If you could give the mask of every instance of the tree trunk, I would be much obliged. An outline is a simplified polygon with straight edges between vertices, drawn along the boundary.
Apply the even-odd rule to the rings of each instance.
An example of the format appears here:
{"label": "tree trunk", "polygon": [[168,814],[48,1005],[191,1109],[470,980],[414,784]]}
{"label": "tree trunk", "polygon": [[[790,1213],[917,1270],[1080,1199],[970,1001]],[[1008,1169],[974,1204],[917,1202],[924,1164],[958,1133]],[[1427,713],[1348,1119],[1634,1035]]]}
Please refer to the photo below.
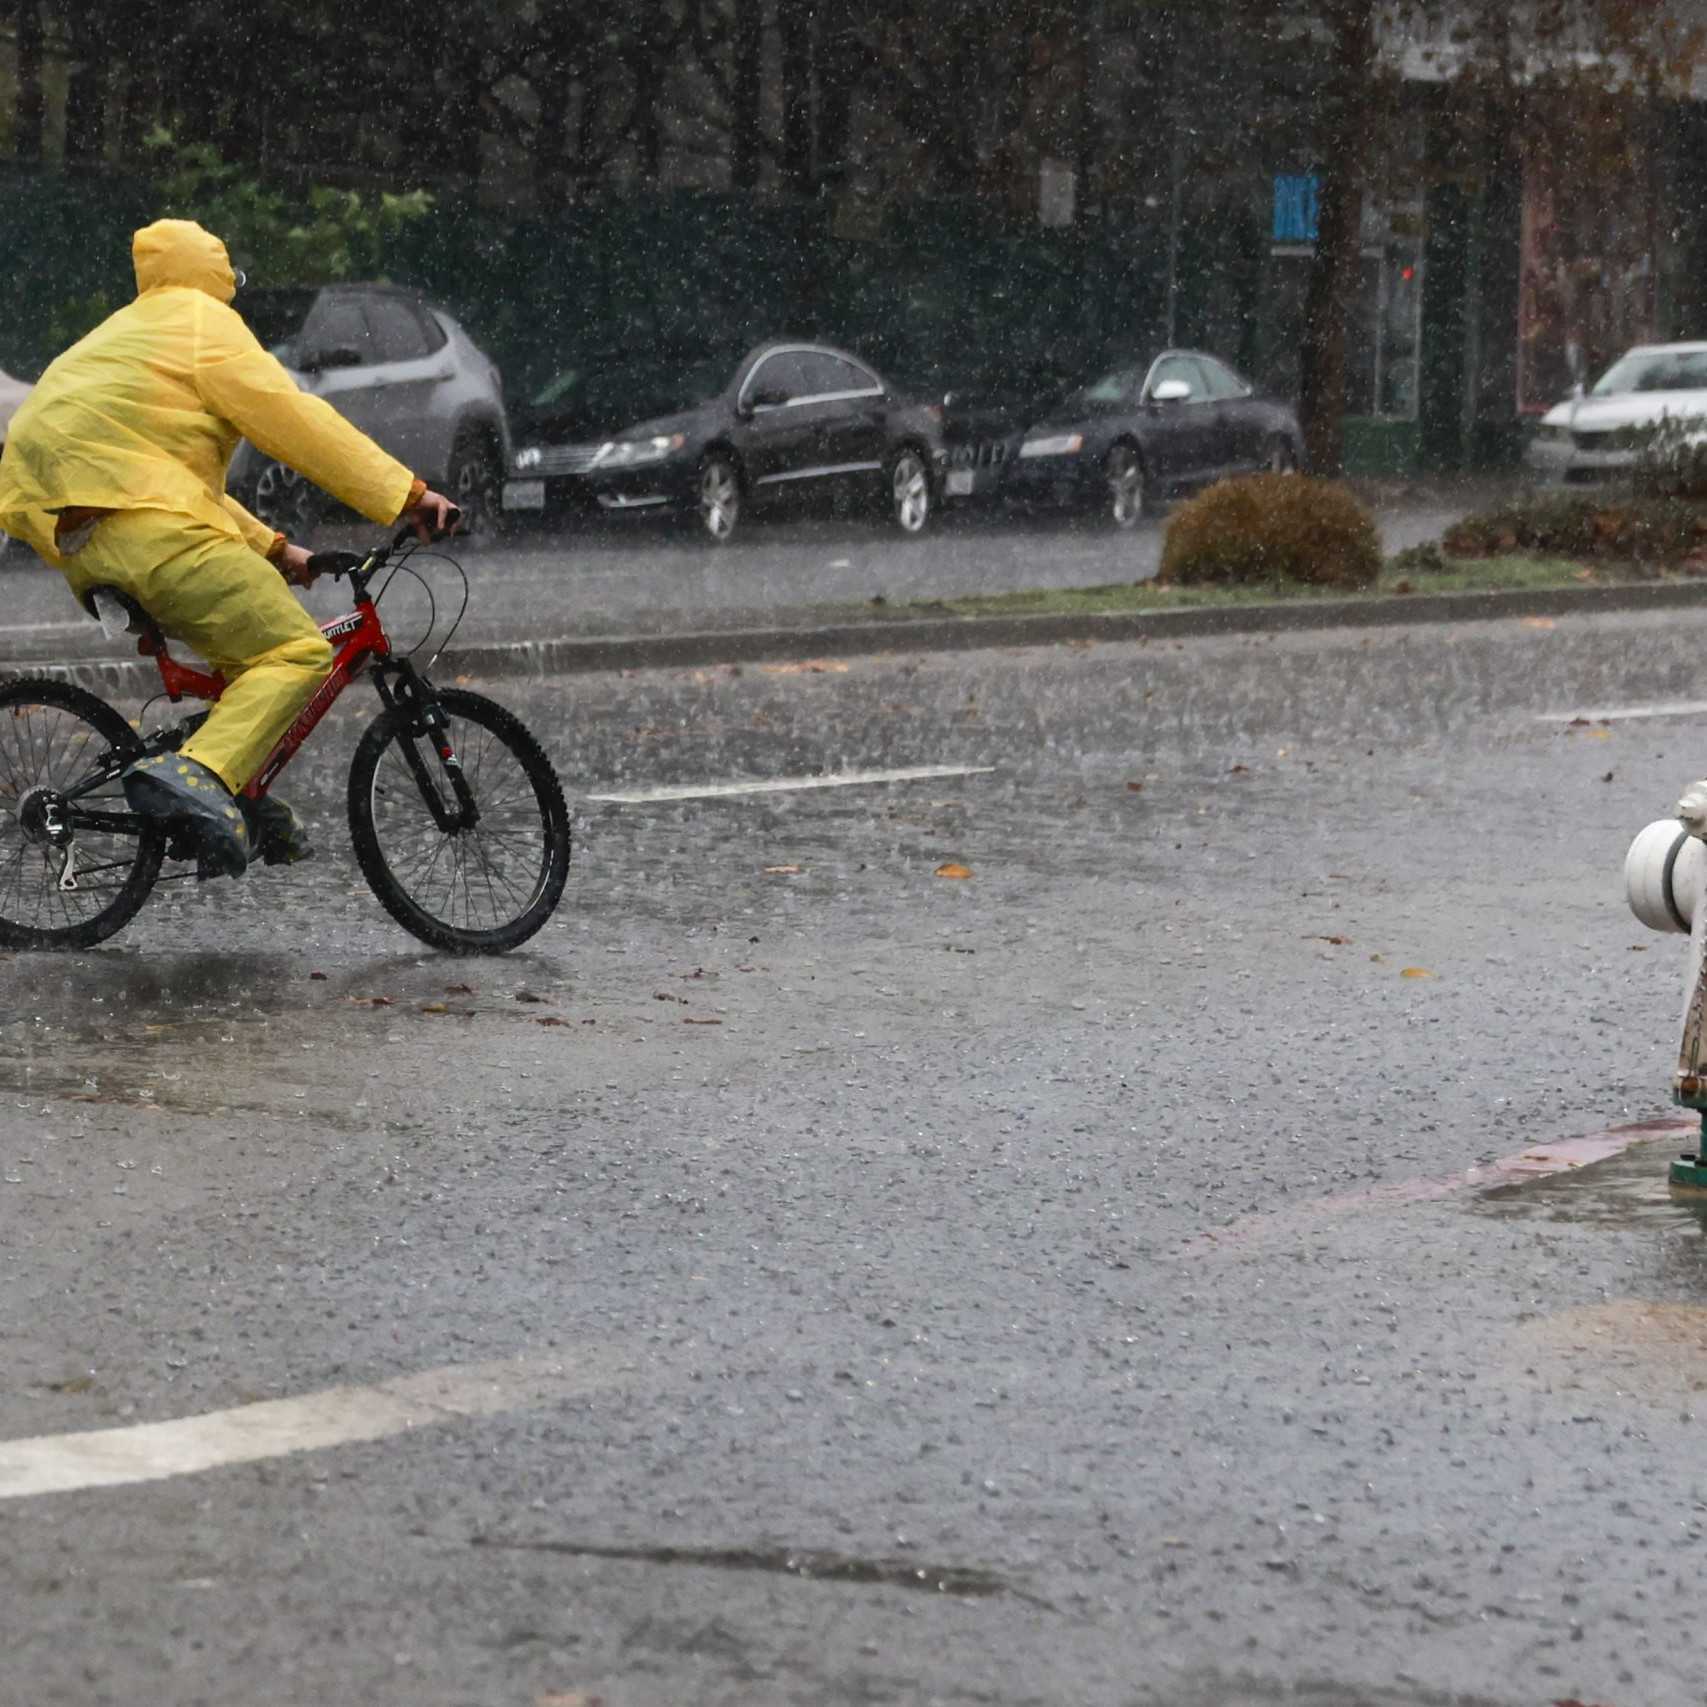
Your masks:
{"label": "tree trunk", "polygon": [[100,161],[106,152],[107,106],[111,64],[101,18],[83,5],[72,9],[69,21],[73,58],[67,84],[65,128],[65,155],[68,162],[88,164]]}
{"label": "tree trunk", "polygon": [[790,189],[799,194],[809,193],[813,187],[813,12],[811,0],[778,0],[777,18],[781,42],[781,59],[783,114],[782,165],[784,179]]}
{"label": "tree trunk", "polygon": [[43,81],[44,44],[41,0],[15,0],[17,86],[14,143],[16,157],[22,161],[39,161],[44,154],[45,100]]}
{"label": "tree trunk", "polygon": [[735,189],[756,190],[760,179],[763,140],[761,117],[764,25],[763,0],[735,0],[731,176]]}
{"label": "tree trunk", "polygon": [[1316,474],[1335,477],[1343,471],[1343,425],[1346,397],[1346,331],[1348,310],[1358,291],[1364,194],[1363,162],[1367,157],[1378,92],[1373,87],[1376,47],[1373,0],[1343,0],[1332,9],[1333,55],[1322,128],[1318,235],[1308,283],[1300,360],[1300,414],[1308,466]]}
{"label": "tree trunk", "polygon": [[849,177],[854,103],[863,70],[856,0],[836,0],[825,8],[818,47],[819,110],[817,132],[817,175],[820,183],[832,189],[841,187]]}
{"label": "tree trunk", "polygon": [[161,119],[162,81],[160,59],[164,35],[161,0],[115,0],[110,41],[113,64],[124,67],[125,76],[118,137],[120,155],[126,163],[134,163],[149,129]]}

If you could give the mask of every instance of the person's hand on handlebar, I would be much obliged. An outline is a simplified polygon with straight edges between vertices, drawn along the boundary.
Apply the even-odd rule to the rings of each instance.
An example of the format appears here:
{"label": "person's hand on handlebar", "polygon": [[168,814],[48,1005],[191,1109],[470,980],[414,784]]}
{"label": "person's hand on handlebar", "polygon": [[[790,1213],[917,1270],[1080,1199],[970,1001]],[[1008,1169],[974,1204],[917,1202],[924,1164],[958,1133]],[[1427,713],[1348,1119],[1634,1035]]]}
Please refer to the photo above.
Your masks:
{"label": "person's hand on handlebar", "polygon": [[411,525],[422,543],[428,543],[453,531],[461,519],[461,512],[455,502],[429,488],[416,503],[405,508],[398,517],[399,522]]}
{"label": "person's hand on handlebar", "polygon": [[311,553],[304,548],[287,542],[280,550],[274,561],[278,570],[287,583],[293,586],[305,588],[312,585],[317,573],[310,567]]}

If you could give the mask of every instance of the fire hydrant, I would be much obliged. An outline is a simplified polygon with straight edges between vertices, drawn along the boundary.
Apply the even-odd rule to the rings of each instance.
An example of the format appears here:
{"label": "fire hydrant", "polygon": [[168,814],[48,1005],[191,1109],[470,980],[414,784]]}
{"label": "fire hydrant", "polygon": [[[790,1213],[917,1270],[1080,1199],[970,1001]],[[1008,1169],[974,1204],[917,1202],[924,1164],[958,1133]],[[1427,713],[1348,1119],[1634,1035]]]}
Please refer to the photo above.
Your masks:
{"label": "fire hydrant", "polygon": [[1699,835],[1707,826],[1707,784],[1698,783],[1679,801],[1679,816],[1650,823],[1632,842],[1624,867],[1628,902],[1636,917],[1655,931],[1689,934],[1691,944],[1686,980],[1679,1059],[1672,1086],[1673,1102],[1700,1114],[1703,1132],[1695,1153],[1684,1155],[1670,1165],[1671,1184],[1707,1191],[1707,903],[1707,849]]}

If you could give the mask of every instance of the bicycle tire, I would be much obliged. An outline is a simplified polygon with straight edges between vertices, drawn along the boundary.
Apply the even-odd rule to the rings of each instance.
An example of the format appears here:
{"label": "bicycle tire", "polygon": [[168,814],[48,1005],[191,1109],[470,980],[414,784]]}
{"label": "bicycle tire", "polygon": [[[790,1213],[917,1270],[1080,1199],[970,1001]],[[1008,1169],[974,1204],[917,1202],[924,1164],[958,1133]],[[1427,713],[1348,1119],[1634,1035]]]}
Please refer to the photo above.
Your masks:
{"label": "bicycle tire", "polygon": [[[89,691],[55,679],[23,677],[0,683],[0,946],[30,949],[84,949],[115,935],[142,908],[158,876],[167,841],[161,826],[145,820],[138,834],[89,837],[102,850],[126,847],[126,856],[83,867],[79,890],[63,893],[46,844],[27,835],[20,815],[26,796],[39,787],[70,789],[111,756],[127,762],[144,751],[141,738],[115,709]],[[128,810],[116,775],[88,798],[106,808]],[[27,908],[33,877],[36,900],[30,920],[20,916]],[[87,876],[112,873],[105,881],[87,885]],[[56,913],[62,922],[47,923],[43,916]],[[26,734],[20,726],[27,720],[35,725]]]}
{"label": "bicycle tire", "polygon": [[[570,818],[559,780],[541,745],[512,712],[478,694],[448,688],[434,695],[450,720],[448,736],[483,815],[472,832],[448,833],[438,826],[403,755],[405,742],[415,742],[417,755],[436,780],[444,773],[433,741],[409,734],[411,712],[400,705],[383,712],[364,732],[351,759],[347,803],[352,842],[359,867],[383,908],[404,928],[433,947],[467,954],[508,951],[532,937],[553,913],[565,887],[571,855]],[[482,793],[501,753],[519,776]],[[504,830],[506,822],[538,833],[537,857],[518,849],[521,829]],[[481,890],[489,904],[490,920],[476,925]],[[413,839],[420,845],[411,856],[400,846]]]}

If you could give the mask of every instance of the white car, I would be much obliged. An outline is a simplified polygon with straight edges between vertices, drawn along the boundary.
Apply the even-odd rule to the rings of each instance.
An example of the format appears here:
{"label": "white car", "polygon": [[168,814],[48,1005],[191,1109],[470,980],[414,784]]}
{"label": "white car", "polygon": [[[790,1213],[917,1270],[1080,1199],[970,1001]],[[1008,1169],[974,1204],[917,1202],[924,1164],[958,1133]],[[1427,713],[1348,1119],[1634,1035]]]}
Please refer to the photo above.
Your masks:
{"label": "white car", "polygon": [[1526,451],[1526,464],[1545,480],[1578,483],[1627,477],[1638,460],[1647,437],[1666,419],[1685,421],[1707,420],[1707,341],[1635,346],[1617,361],[1591,388],[1556,405],[1538,423]]}

